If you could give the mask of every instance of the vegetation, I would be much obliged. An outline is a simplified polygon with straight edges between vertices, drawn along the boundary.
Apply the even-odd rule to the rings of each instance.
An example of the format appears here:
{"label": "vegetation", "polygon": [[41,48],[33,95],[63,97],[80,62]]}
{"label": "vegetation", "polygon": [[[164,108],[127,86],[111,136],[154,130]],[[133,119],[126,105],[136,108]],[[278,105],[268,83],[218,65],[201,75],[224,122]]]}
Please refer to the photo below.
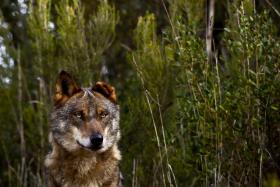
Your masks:
{"label": "vegetation", "polygon": [[58,72],[63,69],[72,73],[83,85],[88,86],[101,79],[109,82],[116,87],[121,108],[121,122],[122,138],[120,145],[123,156],[121,167],[127,186],[279,186],[280,169],[280,129],[279,125],[280,95],[280,38],[279,11],[280,5],[279,1],[257,0],[219,1],[207,0],[176,0],[153,2],[127,1],[85,1],[72,0],[52,1],[48,0],[26,1],[8,0],[0,3],[0,158],[0,186],[44,186],[44,174],[43,161],[48,149],[48,116],[52,108],[53,86]]}

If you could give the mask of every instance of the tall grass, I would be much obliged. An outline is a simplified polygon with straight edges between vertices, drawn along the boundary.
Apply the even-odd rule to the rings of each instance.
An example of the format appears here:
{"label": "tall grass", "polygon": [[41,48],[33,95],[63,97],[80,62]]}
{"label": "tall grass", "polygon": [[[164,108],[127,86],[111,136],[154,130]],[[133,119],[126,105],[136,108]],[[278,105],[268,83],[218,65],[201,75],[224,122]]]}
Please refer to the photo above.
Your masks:
{"label": "tall grass", "polygon": [[[247,1],[230,5],[228,10],[231,14],[220,42],[222,47],[213,50],[213,60],[207,60],[205,41],[198,37],[191,21],[187,22],[183,19],[184,10],[172,7],[175,11],[170,19],[170,25],[159,35],[155,35],[156,25],[155,19],[152,14],[139,18],[135,34],[135,38],[137,49],[132,54],[131,60],[138,74],[144,97],[142,97],[145,107],[141,106],[142,110],[134,110],[136,116],[143,112],[150,113],[150,120],[148,124],[141,124],[154,132],[153,136],[155,140],[150,145],[159,151],[152,152],[143,148],[143,152],[156,160],[150,163],[146,160],[141,169],[148,170],[157,174],[157,178],[146,176],[142,184],[156,186],[176,185],[183,186],[262,186],[268,175],[268,162],[272,165],[269,172],[277,171],[277,165],[271,153],[278,150],[277,145],[271,149],[273,142],[269,141],[275,129],[274,123],[278,120],[277,112],[279,107],[277,92],[279,84],[279,39],[267,12],[257,13],[252,3]],[[146,164],[151,164],[155,167],[146,168]],[[163,162],[163,152],[167,162]]]}

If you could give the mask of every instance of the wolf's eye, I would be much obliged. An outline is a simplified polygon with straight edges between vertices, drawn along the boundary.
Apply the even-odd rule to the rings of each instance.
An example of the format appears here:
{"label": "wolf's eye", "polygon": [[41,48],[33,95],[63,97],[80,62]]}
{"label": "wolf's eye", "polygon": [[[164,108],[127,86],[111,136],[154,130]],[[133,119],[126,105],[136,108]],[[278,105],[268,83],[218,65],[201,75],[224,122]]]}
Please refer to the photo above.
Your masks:
{"label": "wolf's eye", "polygon": [[82,119],[83,118],[83,114],[80,110],[79,112],[75,112],[74,115],[76,118]]}
{"label": "wolf's eye", "polygon": [[107,117],[108,113],[109,112],[104,112],[106,111],[100,113],[100,117],[103,118]]}

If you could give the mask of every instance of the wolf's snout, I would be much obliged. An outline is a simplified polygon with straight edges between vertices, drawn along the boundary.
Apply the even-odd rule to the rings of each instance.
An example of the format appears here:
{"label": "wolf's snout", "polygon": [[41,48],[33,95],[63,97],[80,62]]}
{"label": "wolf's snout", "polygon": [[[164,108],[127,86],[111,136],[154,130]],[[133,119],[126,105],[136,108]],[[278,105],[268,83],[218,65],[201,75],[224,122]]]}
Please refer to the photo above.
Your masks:
{"label": "wolf's snout", "polygon": [[91,148],[96,150],[101,148],[101,146],[103,142],[103,136],[101,134],[97,133],[95,134],[93,134],[90,138],[91,144]]}

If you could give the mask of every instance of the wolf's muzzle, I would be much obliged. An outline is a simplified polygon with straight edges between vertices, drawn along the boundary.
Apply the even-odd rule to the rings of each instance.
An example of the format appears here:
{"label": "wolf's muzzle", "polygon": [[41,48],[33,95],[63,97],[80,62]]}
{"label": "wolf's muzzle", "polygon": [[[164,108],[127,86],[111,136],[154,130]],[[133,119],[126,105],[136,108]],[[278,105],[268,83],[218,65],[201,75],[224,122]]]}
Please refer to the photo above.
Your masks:
{"label": "wolf's muzzle", "polygon": [[100,149],[102,146],[103,140],[103,136],[101,134],[97,133],[96,133],[92,135],[91,135],[90,139],[91,143],[91,149],[96,150]]}

